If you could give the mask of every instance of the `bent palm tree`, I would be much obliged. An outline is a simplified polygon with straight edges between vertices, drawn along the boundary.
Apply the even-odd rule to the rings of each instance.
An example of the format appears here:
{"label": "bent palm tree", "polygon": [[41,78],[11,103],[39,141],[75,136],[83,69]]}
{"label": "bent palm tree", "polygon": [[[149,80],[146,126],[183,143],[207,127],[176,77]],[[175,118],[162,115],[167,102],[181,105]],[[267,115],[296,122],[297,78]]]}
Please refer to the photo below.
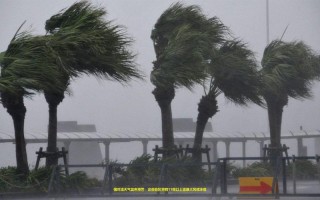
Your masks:
{"label": "bent palm tree", "polygon": [[156,58],[151,76],[151,81],[155,86],[153,93],[161,111],[162,121],[162,138],[163,148],[170,149],[174,147],[174,142],[172,122],[171,102],[175,95],[175,88],[184,87],[190,88],[196,83],[201,83],[206,77],[205,69],[213,49],[224,40],[223,37],[227,32],[227,28],[220,22],[218,18],[212,18],[208,19],[201,12],[200,8],[196,6],[184,6],[180,3],[176,3],[167,9],[160,17],[156,23],[151,35],[151,39],[153,40]]}
{"label": "bent palm tree", "polygon": [[[35,37],[25,32],[18,34],[19,29],[9,44],[7,51],[3,55],[1,59],[1,82],[3,82],[0,88],[1,90],[1,100],[3,105],[11,116],[13,120],[14,124],[15,138],[16,154],[17,170],[25,176],[29,171],[24,134],[24,122],[26,111],[24,104],[23,97],[27,95],[32,95],[31,90],[37,91],[48,90],[57,91],[61,89],[60,78],[60,69],[56,68],[56,61],[50,49],[46,48],[47,37]],[[5,89],[6,86],[10,86],[12,88]]]}
{"label": "bent palm tree", "polygon": [[285,42],[278,40],[274,40],[265,48],[262,61],[261,60],[262,67],[261,71],[262,81],[263,84],[261,90],[261,94],[266,102],[268,112],[271,144],[271,148],[275,150],[270,153],[274,156],[281,156],[281,128],[283,108],[288,102],[289,97],[296,99],[310,98],[310,94],[311,84],[318,74],[319,63],[316,57],[310,48],[302,42]]}
{"label": "bent palm tree", "polygon": [[[69,8],[51,17],[46,23],[46,30],[58,41],[63,41],[60,43],[53,43],[51,47],[56,51],[57,57],[65,63],[69,73],[61,72],[65,78],[65,89],[67,88],[71,78],[76,77],[82,74],[92,74],[97,76],[115,80],[121,82],[127,82],[133,78],[142,78],[141,72],[137,70],[133,61],[134,55],[128,50],[131,40],[124,34],[124,30],[119,26],[113,25],[108,21],[104,21],[103,18],[106,13],[104,9],[92,7],[89,3],[83,1],[74,4]],[[49,105],[48,151],[55,152],[57,145],[57,108],[64,98],[64,91],[58,92],[49,91],[45,91],[45,98]],[[47,159],[47,167],[57,163],[57,159]],[[61,38],[67,38],[65,41]]]}
{"label": "bent palm tree", "polygon": [[194,142],[194,147],[193,158],[198,161],[201,161],[201,148],[204,130],[209,118],[213,117],[218,111],[217,98],[219,94],[224,93],[226,98],[237,104],[244,105],[251,101],[260,104],[262,104],[258,94],[258,90],[260,83],[258,75],[257,66],[254,58],[254,54],[240,41],[226,41],[219,49],[213,53],[211,60],[206,71],[207,71],[209,78],[203,85],[205,94],[201,99],[198,105],[198,113],[195,137]]}

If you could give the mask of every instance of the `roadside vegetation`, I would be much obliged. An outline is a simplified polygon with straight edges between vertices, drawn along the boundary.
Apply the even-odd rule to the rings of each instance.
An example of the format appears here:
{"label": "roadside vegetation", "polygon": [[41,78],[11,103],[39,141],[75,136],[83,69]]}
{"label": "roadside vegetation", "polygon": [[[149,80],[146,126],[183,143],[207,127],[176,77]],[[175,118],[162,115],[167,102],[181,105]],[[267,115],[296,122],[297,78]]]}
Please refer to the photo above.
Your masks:
{"label": "roadside vegetation", "polygon": [[[27,177],[25,176],[18,171],[16,167],[6,167],[0,169],[0,193],[16,192],[18,193],[27,192],[44,193],[48,192],[49,185],[53,169],[51,168],[43,167],[36,170],[31,170]],[[89,178],[84,172],[77,172],[73,173],[68,176],[66,176],[62,170],[59,174],[59,182],[57,185],[57,180],[53,180],[53,189],[58,189],[62,192],[73,191],[79,192],[86,189],[101,186],[101,184],[98,180],[93,178]]]}
{"label": "roadside vegetation", "polygon": [[[184,157],[180,159],[172,158],[165,158],[155,162],[152,156],[148,154],[135,158],[128,164],[124,164],[114,161],[109,163],[112,167],[112,187],[131,188],[135,187],[139,188],[156,187],[203,187],[212,186],[215,175],[221,176],[215,173],[216,168],[212,166],[210,171],[207,165],[199,165],[193,162],[192,157]],[[0,168],[0,193],[10,193],[12,192],[21,193],[25,192],[30,193],[47,193],[51,182],[51,191],[60,193],[77,194],[101,191],[107,191],[109,188],[108,178],[104,180],[104,177],[96,178],[89,178],[85,172],[80,171],[70,174],[68,177],[63,170],[56,171],[55,176],[52,176],[53,168],[42,167],[37,170],[32,170],[26,177],[18,171],[16,167]],[[240,177],[269,177],[274,175],[271,162],[255,162],[245,167],[239,167],[231,162],[227,164],[227,175],[229,180],[236,180]],[[306,160],[296,160],[296,180],[317,180],[318,169],[316,163]],[[293,178],[293,165],[292,161],[286,168],[288,180]]]}
{"label": "roadside vegetation", "polygon": [[[259,177],[274,176],[273,169],[273,168],[270,162],[255,162],[251,164],[250,164],[246,167],[243,168],[232,165],[230,172],[230,175],[235,178],[242,177]],[[318,172],[318,168],[316,163],[312,161],[308,160],[296,160],[295,163],[295,178],[298,180],[315,180],[319,178]],[[291,161],[286,167],[286,174],[287,178],[292,179],[293,177],[293,162]],[[280,173],[282,173],[281,171],[280,169]]]}
{"label": "roadside vegetation", "polygon": [[208,166],[204,166],[204,167],[194,163],[193,159],[190,157],[183,157],[179,159],[172,157],[162,159],[155,162],[151,155],[144,155],[131,161],[129,165],[121,169],[118,174],[119,175],[115,180],[115,184],[123,187],[127,186],[135,187],[139,186],[150,187],[156,187],[160,184],[167,184],[167,186],[188,186],[205,185],[212,180],[212,172],[203,169]]}

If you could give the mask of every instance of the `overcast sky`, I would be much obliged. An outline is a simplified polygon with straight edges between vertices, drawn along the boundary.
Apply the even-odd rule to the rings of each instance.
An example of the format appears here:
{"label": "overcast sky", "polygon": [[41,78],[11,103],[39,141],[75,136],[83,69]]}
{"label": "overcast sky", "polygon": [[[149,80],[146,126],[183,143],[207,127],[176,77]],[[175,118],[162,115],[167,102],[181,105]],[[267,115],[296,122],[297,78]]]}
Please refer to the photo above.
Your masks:
{"label": "overcast sky", "polygon": [[[93,0],[92,4],[104,6],[108,13],[106,19],[126,27],[127,34],[135,40],[131,49],[137,54],[136,62],[140,65],[138,66],[146,75],[146,81],[133,81],[127,87],[118,83],[84,76],[71,82],[72,95],[66,97],[59,107],[58,114],[58,120],[75,120],[83,124],[91,123],[96,124],[98,132],[105,133],[115,131],[131,133],[141,131],[159,134],[161,130],[160,111],[156,102],[151,92],[154,88],[149,80],[149,76],[155,56],[150,35],[153,26],[163,11],[176,1],[162,0]],[[257,60],[260,62],[263,50],[266,45],[266,2],[262,0],[184,0],[185,5],[195,4],[200,6],[208,17],[218,16],[222,22],[232,30],[234,36],[239,38],[248,43],[249,47],[256,53]],[[287,25],[289,25],[283,40],[287,41],[302,40],[313,48],[316,52],[320,54],[320,0],[269,0],[270,8],[270,40],[277,39],[281,36]],[[45,21],[60,10],[74,4],[74,0],[0,0],[0,17],[1,21],[0,40],[0,51],[5,51],[9,42],[17,29],[23,21],[27,20],[23,30],[32,27],[34,34],[45,34],[44,27]],[[244,108],[237,106],[220,96],[218,102],[220,111],[212,120],[214,132],[223,133],[241,132],[245,134],[253,132],[268,132],[267,110],[254,105]],[[290,99],[289,104],[284,110],[283,123],[283,131],[297,131],[301,125],[307,130],[319,129],[320,111],[320,95],[319,84],[314,87],[314,98],[310,100],[298,101]],[[36,95],[31,99],[27,99],[25,102],[27,109],[25,126],[28,133],[43,133],[47,132],[48,110],[43,95]],[[172,103],[173,117],[184,117],[196,119],[197,115],[197,106],[202,94],[201,87],[195,87],[193,92],[182,88],[177,90],[175,98]],[[0,105],[0,132],[13,132],[12,121],[6,111]]]}

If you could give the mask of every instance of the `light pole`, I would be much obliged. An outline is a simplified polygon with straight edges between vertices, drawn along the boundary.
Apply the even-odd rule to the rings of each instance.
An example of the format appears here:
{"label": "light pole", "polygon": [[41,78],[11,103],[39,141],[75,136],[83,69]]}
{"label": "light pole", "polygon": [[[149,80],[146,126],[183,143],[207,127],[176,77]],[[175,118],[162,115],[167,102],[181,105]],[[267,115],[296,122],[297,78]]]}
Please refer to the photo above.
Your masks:
{"label": "light pole", "polygon": [[268,46],[269,43],[269,0],[266,0],[266,41]]}

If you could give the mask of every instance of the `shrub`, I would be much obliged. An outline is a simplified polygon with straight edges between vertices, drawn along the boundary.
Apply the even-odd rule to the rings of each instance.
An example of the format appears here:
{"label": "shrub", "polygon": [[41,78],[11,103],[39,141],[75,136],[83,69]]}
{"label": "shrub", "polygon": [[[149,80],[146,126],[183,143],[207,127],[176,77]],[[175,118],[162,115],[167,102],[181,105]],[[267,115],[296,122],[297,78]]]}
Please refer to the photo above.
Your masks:
{"label": "shrub", "polygon": [[115,163],[113,168],[113,172],[114,184],[118,186],[122,186],[141,187],[142,185],[146,185],[150,184],[152,185],[157,178],[154,174],[159,174],[160,170],[157,169],[157,165],[156,167],[153,160],[152,161],[152,156],[148,154],[147,154],[137,157],[131,161],[130,162],[130,163],[126,168]]}
{"label": "shrub", "polygon": [[6,167],[0,169],[0,191],[3,192],[16,192],[31,191],[46,192],[48,187],[49,179],[51,173],[51,169],[45,168],[41,168],[36,171],[34,170],[30,171],[30,172],[26,177],[20,174],[18,174],[18,172],[15,167]]}
{"label": "shrub", "polygon": [[[174,157],[170,157],[154,162],[151,155],[147,154],[136,158],[129,163],[132,164],[128,166],[127,169],[122,172],[122,176],[115,179],[115,183],[117,186],[146,187],[154,187],[159,185],[161,179],[164,183],[164,177],[168,185],[172,185],[176,186],[181,185],[186,185],[199,184],[200,181],[203,185],[206,180],[212,180],[212,171],[210,174],[203,169],[202,166],[194,165],[194,161],[189,157],[182,157],[181,159],[177,159]],[[166,169],[161,168],[166,165]]]}
{"label": "shrub", "polygon": [[[314,162],[307,160],[297,160],[295,161],[296,169],[296,178],[303,179],[314,179],[317,177],[314,175],[318,174],[318,171],[317,166]],[[293,164],[292,162],[288,165],[288,169],[287,173],[288,177],[292,177],[293,173]]]}
{"label": "shrub", "polygon": [[82,171],[77,171],[79,172],[76,172],[67,176],[64,175],[60,177],[60,185],[64,191],[75,190],[79,193],[84,190],[95,187],[100,186],[101,186],[101,182],[94,178],[89,178],[86,173]]}
{"label": "shrub", "polygon": [[[31,170],[27,176],[23,176],[17,172],[16,167],[6,167],[0,169],[0,192],[47,192],[52,172],[52,168],[47,168],[43,167],[36,170]],[[58,187],[64,191],[69,191],[67,190],[73,189],[79,192],[82,190],[98,186],[101,186],[101,183],[96,179],[89,178],[84,172],[76,172],[68,176],[65,175],[63,171],[59,171],[59,181],[55,180],[54,183],[54,187],[58,189]]]}
{"label": "shrub", "polygon": [[236,178],[241,177],[257,177],[272,176],[272,168],[270,164],[271,163],[261,162],[255,162],[250,165],[244,168],[237,168],[232,171],[232,176]]}

